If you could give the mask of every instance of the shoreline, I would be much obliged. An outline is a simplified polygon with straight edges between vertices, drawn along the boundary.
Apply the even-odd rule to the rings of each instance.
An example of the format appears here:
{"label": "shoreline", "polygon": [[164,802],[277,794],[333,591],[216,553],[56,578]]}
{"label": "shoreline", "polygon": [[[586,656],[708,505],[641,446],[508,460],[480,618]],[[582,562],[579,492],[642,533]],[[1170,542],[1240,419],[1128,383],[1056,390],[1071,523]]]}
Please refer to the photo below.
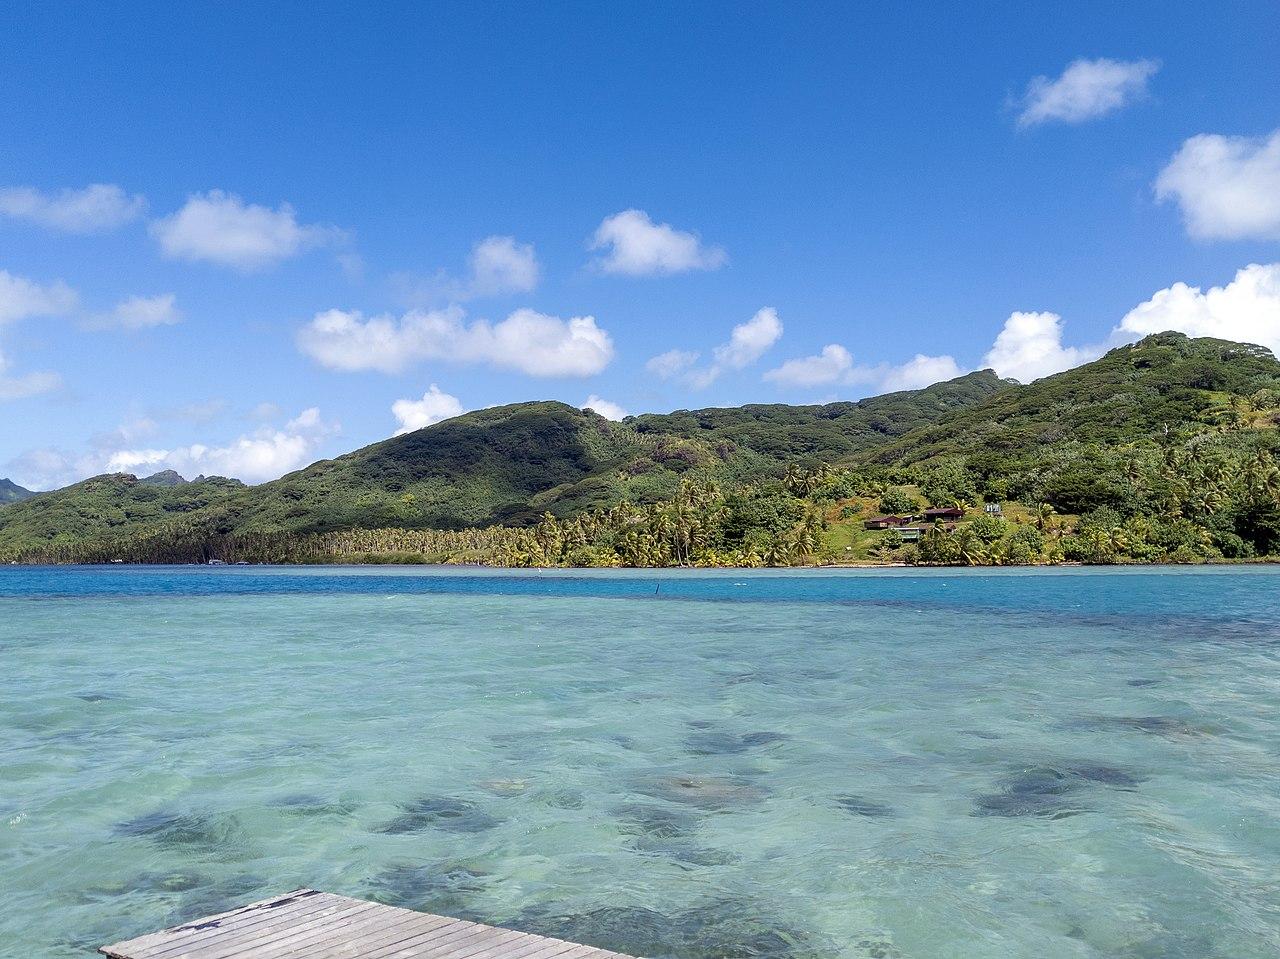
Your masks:
{"label": "shoreline", "polygon": [[596,566],[555,565],[515,566],[485,563],[342,561],[318,561],[267,563],[228,562],[184,563],[109,562],[105,563],[48,563],[11,561],[0,565],[0,569],[69,568],[185,568],[198,569],[311,568],[336,567],[377,568],[381,567],[405,569],[423,568],[495,570],[519,572],[633,570],[651,572],[697,572],[714,570],[739,572],[801,570],[865,570],[898,569],[941,570],[1050,569],[1086,568],[1090,569],[1179,568],[1280,566],[1280,556],[1235,559],[1226,558],[1200,562],[1146,562],[1120,561],[1112,563],[1088,563],[1076,561],[1026,564],[937,564],[893,562],[881,563],[872,562],[738,566],[703,566],[691,565],[645,566],[634,565]]}

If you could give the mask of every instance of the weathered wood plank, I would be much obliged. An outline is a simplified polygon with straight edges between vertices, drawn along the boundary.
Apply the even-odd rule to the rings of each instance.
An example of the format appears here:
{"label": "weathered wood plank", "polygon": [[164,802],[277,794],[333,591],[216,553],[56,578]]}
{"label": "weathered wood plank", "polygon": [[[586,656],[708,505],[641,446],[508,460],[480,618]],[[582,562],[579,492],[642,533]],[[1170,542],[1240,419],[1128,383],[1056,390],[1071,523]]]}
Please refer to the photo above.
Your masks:
{"label": "weathered wood plank", "polygon": [[277,935],[280,931],[324,924],[336,916],[343,915],[360,906],[361,901],[325,894],[312,900],[307,908],[282,915],[269,914],[259,917],[246,917],[214,927],[191,930],[155,947],[136,959],[184,959],[189,955],[197,955],[204,959],[218,959],[228,946],[246,941],[251,942]]}
{"label": "weathered wood plank", "polygon": [[328,894],[305,888],[252,903],[189,923],[185,923],[100,948],[100,952],[114,959],[139,959],[142,953],[173,943],[202,931],[229,928],[239,923],[263,921],[274,913],[282,915],[314,908],[318,897],[321,901]]}
{"label": "weathered wood plank", "polygon": [[[410,912],[404,917],[388,916],[384,909],[378,908],[371,913],[358,916],[349,923],[339,923],[300,934],[294,945],[307,945],[309,959],[318,959],[322,956],[344,957],[357,954],[354,950],[358,944],[398,935],[406,935],[412,930],[421,931],[453,925],[459,921],[450,918]],[[259,954],[255,952],[254,959],[258,959]]]}
{"label": "weathered wood plank", "polygon": [[351,900],[328,907],[320,912],[303,917],[296,923],[263,924],[244,931],[231,932],[215,941],[184,946],[160,956],[150,955],[142,959],[231,959],[248,954],[265,957],[279,944],[296,937],[306,930],[328,930],[343,921],[357,918],[368,913],[377,913],[377,905]]}
{"label": "weathered wood plank", "polygon": [[325,947],[340,956],[369,956],[377,950],[387,948],[407,940],[428,941],[438,938],[448,941],[468,933],[468,925],[457,920],[441,925],[421,921],[429,918],[427,914],[410,913],[408,914],[418,918],[399,921],[389,916],[387,928],[369,930],[352,937],[343,937],[340,932],[326,940]]}
{"label": "weathered wood plank", "polygon": [[101,948],[100,952],[112,959],[388,959],[628,959],[632,958],[592,946],[427,913],[423,913],[308,889],[300,890]]}

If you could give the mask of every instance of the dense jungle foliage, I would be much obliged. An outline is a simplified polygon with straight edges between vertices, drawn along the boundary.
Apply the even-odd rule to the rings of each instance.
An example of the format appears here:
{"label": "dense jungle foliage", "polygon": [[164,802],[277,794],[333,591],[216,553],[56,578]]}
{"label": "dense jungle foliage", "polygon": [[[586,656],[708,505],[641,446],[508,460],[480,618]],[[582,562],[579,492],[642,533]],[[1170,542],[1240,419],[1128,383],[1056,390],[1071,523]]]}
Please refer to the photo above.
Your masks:
{"label": "dense jungle foliage", "polygon": [[[479,411],[315,465],[255,488],[217,477],[183,484],[109,475],[0,507],[0,561],[19,562],[456,562],[519,566],[746,566],[844,562],[963,564],[1174,562],[1259,558],[1280,555],[1280,363],[1260,347],[1162,333],[1112,351],[1098,361],[1024,386],[983,371],[921,390],[822,406],[763,405],[634,417],[619,424],[558,403],[530,403]],[[867,519],[885,513],[917,517],[901,530],[867,529]],[[927,506],[957,507],[961,515],[936,523],[919,517]]]}

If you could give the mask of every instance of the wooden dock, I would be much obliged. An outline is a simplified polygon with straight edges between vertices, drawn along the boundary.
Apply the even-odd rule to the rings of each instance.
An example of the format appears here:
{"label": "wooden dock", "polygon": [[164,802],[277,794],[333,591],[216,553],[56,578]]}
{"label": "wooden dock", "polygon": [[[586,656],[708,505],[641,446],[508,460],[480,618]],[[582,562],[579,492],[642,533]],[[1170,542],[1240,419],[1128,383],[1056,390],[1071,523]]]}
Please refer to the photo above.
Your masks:
{"label": "wooden dock", "polygon": [[285,959],[290,956],[311,959],[632,959],[621,954],[589,946],[351,898],[309,889],[301,889],[213,916],[98,949],[112,959]]}

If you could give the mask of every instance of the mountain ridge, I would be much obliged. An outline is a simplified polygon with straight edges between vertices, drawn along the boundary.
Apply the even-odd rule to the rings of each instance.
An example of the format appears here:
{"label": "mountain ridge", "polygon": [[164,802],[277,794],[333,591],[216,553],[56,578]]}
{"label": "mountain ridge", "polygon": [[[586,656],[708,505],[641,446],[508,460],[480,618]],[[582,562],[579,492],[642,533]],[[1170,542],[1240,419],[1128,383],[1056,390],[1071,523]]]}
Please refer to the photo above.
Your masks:
{"label": "mountain ridge", "polygon": [[21,556],[92,541],[138,536],[313,536],[354,529],[463,530],[495,526],[530,527],[547,512],[563,520],[622,503],[661,503],[692,481],[714,483],[726,489],[780,483],[791,468],[834,466],[885,482],[916,482],[945,468],[972,475],[979,495],[1045,501],[1064,511],[1079,512],[1121,501],[1118,480],[1128,458],[1216,428],[1228,416],[1243,417],[1257,436],[1249,442],[1275,445],[1275,425],[1257,410],[1242,414],[1231,405],[1280,403],[1280,363],[1263,347],[1169,333],[1153,335],[1082,366],[1025,385],[1002,379],[986,369],[918,390],[823,405],[758,404],[627,417],[621,424],[555,401],[534,401],[476,411],[315,463],[255,488],[227,479],[104,475],[12,504],[0,514],[0,556]]}

